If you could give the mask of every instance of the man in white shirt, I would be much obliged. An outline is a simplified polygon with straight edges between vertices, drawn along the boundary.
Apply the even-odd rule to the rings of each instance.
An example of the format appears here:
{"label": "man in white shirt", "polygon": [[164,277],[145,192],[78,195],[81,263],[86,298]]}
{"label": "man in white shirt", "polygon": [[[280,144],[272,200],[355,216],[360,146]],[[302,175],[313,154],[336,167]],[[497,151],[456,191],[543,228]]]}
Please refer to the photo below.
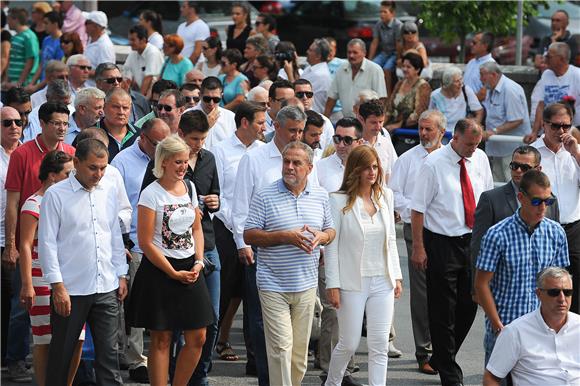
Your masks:
{"label": "man in white shirt", "polygon": [[307,115],[297,106],[286,106],[280,110],[276,118],[276,133],[272,141],[265,145],[251,151],[242,157],[239,164],[235,187],[236,197],[233,203],[232,214],[234,240],[238,249],[238,255],[243,264],[247,265],[246,270],[246,293],[248,305],[249,320],[259,382],[260,386],[268,385],[268,370],[262,318],[256,283],[256,265],[252,248],[244,242],[243,234],[250,204],[254,194],[261,188],[268,185],[281,178],[282,164],[282,151],[288,143],[301,139]]}
{"label": "man in white shirt", "polygon": [[[53,310],[51,317],[52,337],[48,358],[46,383],[52,385],[66,384],[73,352],[78,342],[78,337],[85,323],[89,323],[95,342],[95,355],[97,378],[105,385],[123,385],[117,357],[117,340],[119,304],[127,296],[127,278],[128,266],[117,214],[119,209],[114,186],[110,184],[102,184],[101,180],[108,165],[108,151],[103,143],[94,139],[87,139],[78,144],[74,160],[76,172],[67,179],[49,189],[44,196],[41,206],[38,241],[39,258],[45,279],[52,287],[51,301]],[[82,227],[87,232],[78,232]]]}
{"label": "man in white shirt", "polygon": [[[306,112],[312,110],[318,112],[313,108],[315,101],[316,95],[313,91],[313,86],[309,80],[302,78],[294,81],[294,89],[295,97],[298,98],[303,105]],[[323,151],[328,146],[332,144],[332,137],[334,134],[334,127],[329,118],[328,118],[321,113],[319,114],[323,121],[323,129],[320,140],[320,147]]]}
{"label": "man in white shirt", "polygon": [[69,57],[66,63],[68,70],[68,78],[71,91],[72,102],[74,102],[77,92],[86,87],[85,82],[89,79],[89,75],[92,69],[91,64],[87,57],[81,54],[77,54]]}
{"label": "man in white shirt", "polygon": [[[497,63],[493,62],[488,62],[481,65],[480,70],[481,79],[487,90],[487,93],[484,104],[486,111],[484,139],[487,139],[496,134],[512,136],[524,136],[530,133],[531,129],[526,96],[523,87],[503,74]],[[490,157],[494,181],[507,182],[511,177],[509,167],[513,150],[518,146],[518,142],[504,142],[488,141],[486,145],[486,154]]]}
{"label": "man in white shirt", "polygon": [[429,364],[429,356],[432,352],[427,309],[427,288],[425,271],[416,269],[411,262],[413,240],[411,226],[411,202],[415,185],[417,181],[417,175],[420,170],[424,160],[427,156],[441,147],[441,142],[446,130],[446,117],[438,110],[426,110],[420,116],[418,122],[418,129],[420,144],[403,153],[394,164],[392,175],[389,181],[389,187],[393,190],[395,211],[400,215],[403,222],[403,233],[406,245],[409,262],[408,267],[409,273],[411,300],[411,317],[415,347],[415,354],[419,367],[419,371],[428,374],[436,374]]}
{"label": "man in white shirt", "polygon": [[482,129],[473,119],[458,120],[452,141],[447,145],[428,155],[418,173],[410,207],[413,244],[411,262],[416,269],[426,269],[428,314],[433,353],[429,363],[433,369],[438,371],[443,385],[455,385],[463,383],[462,371],[456,360],[456,356],[475,318],[478,305],[472,301],[471,293],[472,275],[470,252],[470,242],[476,205],[482,192],[494,188],[488,159],[484,152],[477,148],[482,138]]}
{"label": "man in white shirt", "polygon": [[265,135],[275,131],[275,127],[274,122],[279,111],[281,110],[283,102],[295,97],[294,86],[292,83],[285,79],[281,79],[272,83],[268,91],[268,107],[269,107],[266,118],[266,128]]}
{"label": "man in white shirt", "polygon": [[489,32],[477,32],[471,41],[471,53],[475,56],[466,64],[464,71],[464,84],[472,89],[476,94],[479,101],[483,102],[486,95],[486,90],[480,78],[479,70],[481,65],[488,62],[495,62],[495,60],[492,56],[491,52],[493,48],[494,40],[494,35]]}
{"label": "man in white shirt", "polygon": [[106,14],[101,11],[92,11],[87,15],[85,24],[87,34],[90,38],[85,50],[85,55],[89,60],[92,66],[91,76],[94,76],[94,70],[100,63],[116,63],[116,57],[113,44],[108,35],[106,30],[108,26],[108,20]]}
{"label": "man in white shirt", "polygon": [[90,127],[96,126],[99,121],[104,114],[104,107],[105,93],[102,91],[94,87],[87,87],[78,92],[74,102],[75,112],[69,117],[69,125],[65,140],[66,144],[72,144],[78,134],[83,130]]}
{"label": "man in white shirt", "polygon": [[123,76],[128,79],[131,79],[132,85],[136,85],[143,95],[147,95],[153,83],[160,75],[164,62],[164,57],[162,52],[156,47],[148,42],[147,30],[142,25],[135,25],[129,31],[129,42],[132,49],[131,53],[128,55],[123,67]]}
{"label": "man in white shirt", "polygon": [[554,103],[544,109],[542,118],[544,122],[544,135],[532,144],[541,153],[541,163],[542,171],[548,175],[554,195],[558,198],[560,213],[559,221],[565,230],[568,243],[570,264],[569,270],[571,274],[574,286],[574,294],[571,307],[572,312],[580,313],[580,248],[580,147],[576,139],[570,133],[573,114],[568,105]]}
{"label": "man in white shirt", "polygon": [[[235,115],[232,111],[223,108],[218,105],[223,97],[223,88],[222,84],[217,77],[208,77],[203,80],[200,93],[201,97],[200,103],[191,109],[203,111],[207,116],[210,123],[210,131],[205,143],[205,148],[210,149],[218,143],[232,136],[236,130]],[[212,126],[211,121],[215,122]]]}
{"label": "man in white shirt", "polygon": [[[548,67],[542,74],[540,80],[535,87],[532,96],[532,101],[537,101],[537,106],[532,106],[532,110],[535,111],[533,124],[532,133],[525,137],[525,142],[530,143],[536,140],[542,127],[542,115],[545,107],[550,104],[561,101],[566,96],[575,98],[575,107],[576,111],[580,111],[580,69],[568,63],[570,55],[570,47],[565,42],[557,42],[551,44],[545,57]],[[575,126],[580,126],[580,114],[576,114],[573,122]]]}
{"label": "man in white shirt", "polygon": [[180,24],[177,30],[177,34],[182,37],[184,43],[184,47],[181,53],[182,56],[189,58],[194,66],[196,65],[202,52],[202,44],[204,40],[210,36],[209,26],[198,16],[198,3],[194,1],[183,1],[180,8],[181,14],[184,17],[186,21]]}
{"label": "man in white shirt", "polygon": [[379,156],[382,167],[385,173],[385,183],[388,183],[389,178],[392,173],[392,168],[398,157],[393,146],[390,135],[387,131],[383,131],[383,126],[385,115],[383,104],[377,99],[365,102],[360,105],[357,117],[361,122],[363,126],[363,143],[375,148]]}
{"label": "man in white shirt", "polygon": [[500,386],[502,378],[510,374],[514,385],[576,385],[580,383],[580,351],[577,344],[580,340],[580,316],[570,311],[573,287],[571,277],[565,269],[557,267],[548,267],[538,274],[536,294],[541,304],[538,309],[517,319],[504,328],[498,336],[490,359],[486,367],[483,379],[483,386]]}
{"label": "man in white shirt", "polygon": [[318,113],[323,114],[327,98],[327,91],[330,87],[331,81],[331,76],[327,62],[330,51],[330,47],[328,43],[325,39],[315,39],[306,52],[306,58],[309,66],[305,68],[300,78],[307,79],[311,83],[314,94],[314,104],[312,109]]}
{"label": "man in white shirt", "polygon": [[[244,269],[239,259],[233,236],[232,204],[235,199],[235,186],[238,167],[241,158],[250,151],[265,144],[258,139],[264,138],[266,107],[251,102],[242,102],[237,108],[235,117],[237,129],[231,137],[215,145],[211,150],[215,157],[217,172],[220,185],[220,209],[215,215],[213,222],[217,247],[221,262],[220,317],[220,329],[217,344],[221,355],[229,340],[229,335],[234,316],[244,295],[243,287]],[[251,343],[249,337],[249,326],[244,321],[244,338],[247,348]]]}
{"label": "man in white shirt", "polygon": [[383,70],[379,65],[365,58],[366,52],[366,44],[360,39],[352,39],[347,46],[348,63],[343,64],[337,71],[328,91],[328,97],[324,112],[325,116],[330,117],[338,99],[342,105],[342,112],[344,116],[354,117],[353,106],[360,91],[366,89],[371,89],[378,93],[379,97],[384,99],[387,95]]}

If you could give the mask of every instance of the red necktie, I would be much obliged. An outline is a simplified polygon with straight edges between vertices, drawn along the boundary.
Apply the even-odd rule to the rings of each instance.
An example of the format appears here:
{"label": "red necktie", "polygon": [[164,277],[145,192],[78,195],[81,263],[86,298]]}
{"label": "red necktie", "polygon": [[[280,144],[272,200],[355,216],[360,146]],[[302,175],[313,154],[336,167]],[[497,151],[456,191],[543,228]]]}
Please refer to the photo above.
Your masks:
{"label": "red necktie", "polygon": [[465,220],[466,226],[472,229],[474,224],[474,216],[476,207],[472,185],[465,165],[465,159],[461,158],[459,162],[460,168],[460,183],[462,192],[462,196],[464,207]]}

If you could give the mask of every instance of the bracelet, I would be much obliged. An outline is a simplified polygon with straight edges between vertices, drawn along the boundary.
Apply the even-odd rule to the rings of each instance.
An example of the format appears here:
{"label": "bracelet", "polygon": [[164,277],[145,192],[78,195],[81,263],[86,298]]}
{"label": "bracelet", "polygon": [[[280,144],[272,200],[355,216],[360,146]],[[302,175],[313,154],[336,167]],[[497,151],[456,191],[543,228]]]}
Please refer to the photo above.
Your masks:
{"label": "bracelet", "polygon": [[196,260],[195,259],[194,266],[198,264],[202,266],[202,269],[206,268],[205,267],[205,265],[203,261],[204,260]]}

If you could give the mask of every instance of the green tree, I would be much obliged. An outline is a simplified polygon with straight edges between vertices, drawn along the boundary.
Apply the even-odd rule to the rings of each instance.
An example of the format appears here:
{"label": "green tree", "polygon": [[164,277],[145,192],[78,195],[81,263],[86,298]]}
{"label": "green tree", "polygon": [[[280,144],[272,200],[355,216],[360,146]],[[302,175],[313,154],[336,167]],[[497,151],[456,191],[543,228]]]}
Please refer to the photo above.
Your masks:
{"label": "green tree", "polygon": [[[464,60],[466,35],[470,33],[483,30],[489,31],[498,36],[516,35],[518,1],[426,1],[421,3],[420,17],[424,22],[425,27],[435,35],[440,37],[447,42],[460,41],[460,62]],[[528,17],[536,15],[538,7],[547,5],[547,1],[523,1],[524,25]]]}

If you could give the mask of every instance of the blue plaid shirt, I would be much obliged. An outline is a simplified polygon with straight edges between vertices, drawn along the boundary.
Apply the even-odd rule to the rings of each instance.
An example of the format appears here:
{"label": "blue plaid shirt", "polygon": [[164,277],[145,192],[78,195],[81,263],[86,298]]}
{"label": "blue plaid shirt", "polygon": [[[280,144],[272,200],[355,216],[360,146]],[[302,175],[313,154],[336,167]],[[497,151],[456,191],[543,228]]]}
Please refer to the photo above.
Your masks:
{"label": "blue plaid shirt", "polygon": [[[520,208],[515,214],[503,220],[490,228],[483,238],[476,264],[476,269],[495,273],[490,283],[490,288],[495,301],[499,317],[504,326],[521,316],[536,309],[539,305],[539,301],[535,293],[536,285],[536,276],[541,270],[549,266],[566,267],[570,265],[568,254],[568,247],[565,231],[557,222],[544,218],[531,233],[519,214]],[[486,330],[491,333],[491,324],[486,317]]]}

